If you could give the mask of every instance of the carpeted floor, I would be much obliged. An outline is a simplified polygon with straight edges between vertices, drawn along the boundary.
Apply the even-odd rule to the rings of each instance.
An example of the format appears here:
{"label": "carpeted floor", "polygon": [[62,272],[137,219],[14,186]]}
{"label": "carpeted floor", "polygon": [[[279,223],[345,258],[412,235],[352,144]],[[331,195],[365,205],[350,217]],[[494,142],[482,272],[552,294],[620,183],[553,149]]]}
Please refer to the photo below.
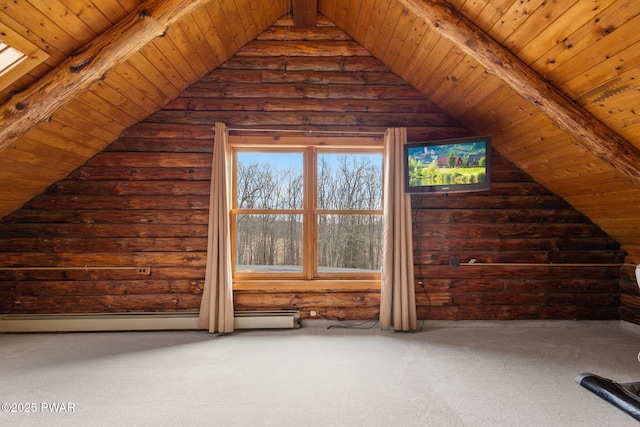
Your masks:
{"label": "carpeted floor", "polygon": [[640,334],[620,328],[618,322],[427,322],[421,333],[381,333],[376,325],[372,328],[326,328],[338,322],[315,321],[295,330],[240,331],[228,336],[210,335],[204,332],[147,332],[43,334],[0,334],[0,399],[3,403],[0,426],[449,426],[630,426],[638,424],[632,417],[576,384],[574,380],[579,373],[590,372],[621,382],[640,381]]}

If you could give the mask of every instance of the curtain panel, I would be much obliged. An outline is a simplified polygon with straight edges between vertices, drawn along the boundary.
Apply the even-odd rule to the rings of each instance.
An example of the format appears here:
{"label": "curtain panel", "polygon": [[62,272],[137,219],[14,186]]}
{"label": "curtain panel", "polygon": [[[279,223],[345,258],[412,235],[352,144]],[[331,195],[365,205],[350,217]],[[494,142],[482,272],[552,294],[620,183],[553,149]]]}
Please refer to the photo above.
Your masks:
{"label": "curtain panel", "polygon": [[228,133],[224,123],[215,123],[215,130],[210,193],[208,235],[206,267],[205,280],[198,322],[198,328],[208,329],[212,333],[229,333],[234,331],[234,312],[233,305],[230,222],[229,218],[231,190],[230,177],[231,154],[228,144]]}
{"label": "curtain panel", "polygon": [[403,172],[404,146],[407,140],[406,128],[390,128],[385,132],[384,151],[384,204],[383,208],[384,218],[383,261],[380,308],[380,324],[382,330],[409,331],[417,329],[417,320],[415,296],[411,210],[410,196],[405,193]]}

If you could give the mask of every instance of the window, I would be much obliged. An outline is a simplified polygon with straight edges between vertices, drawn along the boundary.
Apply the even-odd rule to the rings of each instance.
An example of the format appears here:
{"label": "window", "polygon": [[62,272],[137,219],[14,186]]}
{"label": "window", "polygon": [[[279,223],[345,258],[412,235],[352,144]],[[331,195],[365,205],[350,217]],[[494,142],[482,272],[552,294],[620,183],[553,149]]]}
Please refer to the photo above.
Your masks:
{"label": "window", "polygon": [[5,74],[26,59],[27,57],[26,55],[14,48],[6,44],[0,40],[0,76]]}
{"label": "window", "polygon": [[233,154],[234,188],[231,218],[233,241],[234,278],[244,280],[346,280],[379,279],[382,260],[382,140],[375,138],[358,139],[358,144],[344,147],[344,139],[280,137],[277,148],[251,143],[251,138],[246,137],[244,143],[237,143],[230,137]]}
{"label": "window", "polygon": [[0,23],[0,90],[4,89],[29,72],[48,58],[50,56],[29,41],[7,27]]}

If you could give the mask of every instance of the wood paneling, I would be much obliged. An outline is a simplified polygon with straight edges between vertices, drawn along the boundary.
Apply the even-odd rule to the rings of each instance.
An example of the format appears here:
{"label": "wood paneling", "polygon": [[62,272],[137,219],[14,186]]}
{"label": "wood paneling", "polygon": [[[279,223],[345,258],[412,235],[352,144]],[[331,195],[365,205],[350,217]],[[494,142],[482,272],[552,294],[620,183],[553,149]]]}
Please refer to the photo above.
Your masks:
{"label": "wood paneling", "polygon": [[[573,199],[575,186],[578,181],[582,193],[596,195],[606,192],[636,199],[640,196],[639,186],[626,181],[622,174],[616,180],[611,173],[619,174],[620,168],[605,164],[591,150],[579,147],[585,138],[574,138],[555,126],[558,114],[538,109],[547,101],[529,103],[505,85],[500,74],[515,69],[505,60],[497,61],[497,69],[479,67],[474,57],[495,52],[477,45],[477,53],[466,54],[441,37],[444,20],[437,29],[403,10],[399,15],[396,2],[363,2],[356,0],[342,2],[341,9],[358,10],[358,24],[353,28],[351,21],[328,2],[319,1],[319,9],[354,38],[430,99],[478,134],[491,134],[498,150],[546,187],[565,198],[622,244],[628,255],[627,262],[640,262],[639,236],[625,225],[637,218],[623,211],[613,217],[603,214],[591,204],[580,204]],[[637,95],[640,67],[637,45],[640,41],[636,23],[640,5],[623,0],[610,0],[594,2],[556,2],[499,0],[477,1],[452,0],[448,3],[482,31],[509,51],[544,79],[544,85],[562,92],[611,129],[611,140],[626,139],[632,147],[623,150],[626,154],[640,147],[640,126],[635,125],[640,99]],[[635,159],[626,166],[625,176],[635,181],[639,173]],[[406,32],[408,36],[403,39],[395,36]],[[467,37],[461,45],[472,43]],[[550,140],[554,140],[553,146],[544,143]],[[616,161],[619,157],[614,155],[609,159]]]}
{"label": "wood paneling", "polygon": [[[618,290],[619,265],[625,257],[618,244],[559,197],[551,194],[540,185],[527,179],[526,174],[514,181],[516,169],[505,159],[494,157],[494,183],[491,192],[442,196],[412,196],[414,214],[414,250],[417,299],[421,316],[436,319],[528,319],[617,318],[619,305]],[[452,256],[460,261],[460,266],[449,266]]]}
{"label": "wood paneling", "polygon": [[[21,125],[33,129],[21,137],[28,140],[36,139],[70,155],[68,161],[77,167],[118,137],[123,130],[161,108],[183,90],[230,57],[238,49],[285,13],[285,4],[267,0],[249,3],[232,0],[220,2],[206,2],[175,24],[158,22],[161,27],[147,45],[142,34],[154,25],[137,25],[129,23],[146,19],[155,22],[157,16],[147,10],[160,4],[174,9],[179,3],[173,0],[165,0],[142,5],[136,1],[107,1],[97,6],[83,2],[35,1],[9,4],[0,13],[0,21],[51,56],[43,66],[37,67],[26,77],[0,93],[5,112],[2,130],[4,135],[20,124],[15,116],[27,117]],[[23,153],[40,158],[39,163],[55,170],[56,174],[42,174],[22,168],[20,174],[12,174],[8,168],[0,168],[0,198],[11,202],[0,204],[0,216],[4,216],[68,173],[67,165],[34,148]],[[70,72],[62,64],[66,61],[71,65],[81,61],[84,73]],[[253,9],[251,14],[238,12],[249,6]],[[4,147],[12,140],[5,137],[0,145]],[[87,70],[96,71],[89,79],[85,74]],[[11,147],[24,144],[20,138]],[[0,152],[0,157],[4,157],[10,148]],[[83,148],[88,145],[95,149],[88,152]],[[123,46],[126,51],[123,64]],[[140,16],[135,12],[140,7]]]}
{"label": "wood paneling", "polygon": [[[107,71],[85,91],[76,91],[70,103],[54,113],[36,117],[47,121],[22,137],[10,148],[21,147],[10,155],[0,154],[6,162],[15,162],[13,168],[0,168],[0,216],[6,215],[68,173],[70,165],[78,166],[118,137],[120,132],[155,112],[232,55],[259,55],[262,49],[288,57],[287,68],[293,72],[294,59],[304,63],[307,58],[294,55],[336,55],[316,37],[312,28],[291,32],[292,17],[259,36],[261,32],[288,10],[292,2],[228,0],[209,2],[170,27],[161,36],[143,46],[124,63]],[[433,26],[398,1],[354,0],[319,0],[317,25],[344,39],[343,28],[354,42],[338,46],[347,55],[372,53],[395,73],[477,134],[491,134],[500,152],[549,189],[569,200],[574,194],[575,183],[579,181],[581,194],[617,193],[628,197],[630,188],[624,179],[613,179],[616,168],[603,163],[588,150],[576,147],[579,141],[553,126],[555,113],[544,114],[474,62],[471,58],[441,36],[442,26]],[[640,3],[627,0],[574,1],[450,0],[448,4],[548,82],[636,147],[640,147],[639,99],[637,95],[640,69],[639,51],[640,35],[636,30]],[[29,88],[71,56],[80,57],[142,5],[138,0],[112,0],[100,2],[37,0],[7,3],[0,13],[1,25],[50,55],[46,61],[0,93],[6,108],[14,106]],[[590,206],[571,203],[623,244],[630,262],[640,262],[640,232],[626,226],[636,218],[623,210],[613,218]],[[375,57],[351,57],[343,66],[364,66]],[[344,126],[353,126],[354,115],[343,117]],[[43,151],[25,142],[35,142],[49,146]],[[221,85],[232,80],[229,74],[219,76]],[[640,192],[635,185],[631,197],[635,200]],[[253,60],[255,56],[241,57],[240,62]],[[291,72],[292,86],[300,82]],[[264,117],[256,117],[256,122],[265,122]],[[259,43],[247,43],[258,37]],[[194,126],[188,132],[200,132]]]}
{"label": "wood paneling", "polygon": [[[408,126],[411,139],[448,137],[471,133],[492,135],[496,149],[546,188],[558,194],[621,244],[629,263],[640,263],[640,229],[637,211],[640,189],[553,124],[552,120],[442,37],[437,29],[393,0],[318,0],[320,33],[312,29],[290,30],[294,21],[289,17],[260,33],[285,13],[291,2],[225,0],[208,2],[146,45],[59,109],[0,154],[0,218],[15,211],[113,142],[107,155],[73,172],[69,180],[104,183],[81,190],[79,185],[57,185],[15,215],[25,219],[21,229],[4,228],[2,237],[20,238],[20,233],[55,237],[58,229],[65,238],[89,232],[105,236],[119,229],[109,222],[120,224],[125,232],[172,237],[168,222],[188,217],[182,207],[198,208],[203,202],[202,185],[210,171],[204,143],[211,134],[211,117],[241,126],[291,127],[327,129],[378,130],[387,126]],[[568,1],[450,0],[449,4],[547,81],[633,145],[640,147],[638,31],[640,3],[627,0]],[[33,0],[7,3],[0,12],[1,24],[47,53],[49,59],[0,92],[5,107],[14,106],[20,95],[70,57],[81,55],[140,6],[140,0],[90,2]],[[157,209],[169,194],[159,194],[152,183],[160,176],[172,184],[166,210]],[[172,223],[177,233],[194,236],[199,232],[193,229]],[[636,304],[626,295],[621,302],[632,313]],[[185,183],[199,181],[192,195]],[[498,199],[477,200],[495,207]],[[540,195],[536,203],[548,203],[547,196]],[[501,186],[513,202],[512,189]],[[145,218],[158,221],[163,225],[144,223]],[[213,116],[209,104],[219,105]]]}
{"label": "wood paneling", "polygon": [[[125,130],[121,137],[68,176],[0,222],[0,265],[8,267],[78,267],[64,270],[0,270],[0,313],[29,313],[169,311],[198,311],[203,285],[213,130],[212,123],[222,120],[232,127],[263,127],[323,130],[381,130],[393,126],[407,126],[410,140],[435,139],[470,135],[470,131],[371,56],[362,56],[362,49],[352,49],[353,41],[326,23],[314,30],[289,30],[300,44],[296,54],[281,55],[288,41],[281,37],[284,19],[244,47],[242,52],[196,82],[160,110]],[[492,191],[474,194],[442,196],[413,195],[416,292],[420,319],[615,319],[618,315],[618,268],[609,266],[575,266],[582,263],[619,264],[624,256],[615,242],[580,213],[495,152]],[[270,283],[240,283],[234,294],[236,309],[300,309],[305,317],[311,309],[328,319],[377,319],[380,289],[365,282],[360,288],[321,283],[314,289]],[[84,270],[84,266],[150,266],[151,275],[140,275],[132,270]],[[478,265],[449,266],[450,257],[458,257],[463,264],[474,258]],[[519,263],[555,264],[551,266],[523,266]],[[396,28],[386,30],[393,34],[405,33]],[[264,43],[280,47],[264,50]]]}

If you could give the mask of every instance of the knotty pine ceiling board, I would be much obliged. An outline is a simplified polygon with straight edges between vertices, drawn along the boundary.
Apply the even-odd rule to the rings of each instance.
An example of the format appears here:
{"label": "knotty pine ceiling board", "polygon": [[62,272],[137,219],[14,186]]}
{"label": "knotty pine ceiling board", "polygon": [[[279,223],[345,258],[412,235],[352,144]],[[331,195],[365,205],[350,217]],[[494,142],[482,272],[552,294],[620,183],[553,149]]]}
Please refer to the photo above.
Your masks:
{"label": "knotty pine ceiling board", "polygon": [[[557,128],[549,118],[484,69],[395,0],[318,0],[319,26],[332,22],[432,101],[478,133],[494,135],[495,147],[541,183],[568,200],[618,240],[631,245],[632,251],[640,257],[639,230],[630,226],[636,218],[618,202],[626,198],[635,202],[638,190],[568,134]],[[0,156],[3,166],[14,165],[14,170],[0,169],[1,218],[16,208],[110,143],[120,132],[162,108],[184,90],[229,59],[285,13],[289,3],[276,0],[223,0],[208,2],[112,70],[45,122],[31,129]],[[513,54],[636,147],[640,146],[639,92],[640,48],[640,2],[629,0],[570,0],[559,2],[536,0],[449,0],[449,4]],[[50,55],[46,61],[0,93],[2,102],[47,74],[68,57],[99,37],[139,7],[141,0],[18,0],[7,3],[0,12],[0,24],[8,26]],[[613,204],[621,214],[611,219],[611,211],[587,201],[590,191],[596,201]]]}
{"label": "knotty pine ceiling board", "polygon": [[0,12],[0,24],[5,25],[17,32],[50,56],[47,60],[13,85],[4,90],[0,91],[0,101],[5,102],[13,91],[17,91],[40,78],[56,66],[74,52],[122,19],[140,5],[138,0],[117,1],[113,0],[92,3],[80,0],[67,1],[51,0],[23,1],[6,2]]}
{"label": "knotty pine ceiling board", "polygon": [[[640,254],[637,242],[640,229],[629,234],[629,227],[622,225],[639,219],[625,210],[621,211],[618,229],[616,220],[596,209],[597,204],[585,203],[584,195],[606,193],[611,200],[636,199],[640,191],[608,164],[594,155],[573,137],[555,126],[552,120],[494,76],[487,74],[473,59],[439,36],[438,31],[402,10],[398,13],[398,2],[353,0],[344,2],[319,1],[319,10],[343,29],[352,28],[341,9],[356,13],[356,29],[346,32],[431,100],[479,134],[491,134],[498,150],[548,188],[566,199],[630,249],[636,260]],[[609,127],[638,147],[640,125],[635,112],[640,110],[637,72],[640,59],[636,46],[640,33],[636,31],[640,4],[623,0],[548,2],[537,0],[524,2],[511,0],[450,0],[450,4],[485,32],[558,87]],[[387,16],[394,16],[393,23],[384,21]]]}
{"label": "knotty pine ceiling board", "polygon": [[[23,136],[24,142],[19,139],[0,153],[0,200],[0,217],[12,212],[52,183],[63,178],[118,137],[122,131],[160,109],[207,73],[213,70],[285,13],[286,3],[274,1],[223,0],[208,3],[167,29],[163,37],[157,38],[134,54],[63,106],[46,121],[34,127]],[[13,93],[41,78],[62,62],[133,12],[142,3],[138,0],[105,0],[98,5],[82,0],[25,0],[8,3],[0,12],[0,23],[10,27],[50,55],[46,64],[33,70],[30,76],[21,79],[0,94],[0,98],[5,103]]]}

